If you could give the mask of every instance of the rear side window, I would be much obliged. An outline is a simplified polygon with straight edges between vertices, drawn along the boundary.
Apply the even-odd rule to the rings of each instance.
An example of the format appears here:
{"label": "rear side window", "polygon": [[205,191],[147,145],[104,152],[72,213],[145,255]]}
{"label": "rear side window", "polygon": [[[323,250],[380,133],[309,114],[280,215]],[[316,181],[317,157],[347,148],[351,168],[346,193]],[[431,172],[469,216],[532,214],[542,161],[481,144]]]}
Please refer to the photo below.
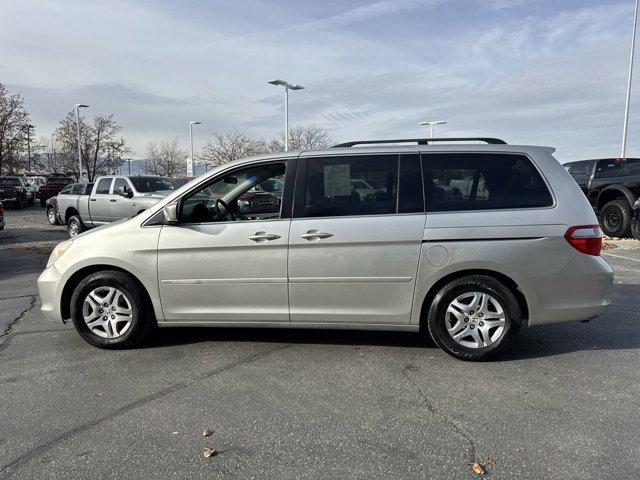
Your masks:
{"label": "rear side window", "polygon": [[586,163],[578,163],[571,166],[570,174],[574,175],[585,175],[590,174],[590,168],[592,164]]}
{"label": "rear side window", "polygon": [[549,207],[553,204],[553,199],[545,183],[529,159],[522,155],[502,154],[454,153],[452,154],[426,154],[422,155],[426,203],[426,208],[428,212]]}
{"label": "rear side window", "polygon": [[83,193],[83,185],[79,184],[78,185],[74,185],[73,188],[72,193],[75,195],[79,195]]}
{"label": "rear side window", "polygon": [[315,217],[394,214],[397,209],[399,155],[368,155],[308,158],[304,184],[304,195],[300,202],[296,201],[296,217]]}
{"label": "rear side window", "polygon": [[640,159],[634,158],[626,159],[604,159],[598,161],[596,169],[595,178],[604,178],[619,177],[629,175],[640,175]]}
{"label": "rear side window", "polygon": [[109,194],[109,190],[111,183],[112,179],[110,178],[102,178],[104,179],[100,179],[96,188],[96,194]]}
{"label": "rear side window", "polygon": [[74,188],[70,185],[62,189],[59,193],[60,195],[71,194],[72,192],[72,188]]}

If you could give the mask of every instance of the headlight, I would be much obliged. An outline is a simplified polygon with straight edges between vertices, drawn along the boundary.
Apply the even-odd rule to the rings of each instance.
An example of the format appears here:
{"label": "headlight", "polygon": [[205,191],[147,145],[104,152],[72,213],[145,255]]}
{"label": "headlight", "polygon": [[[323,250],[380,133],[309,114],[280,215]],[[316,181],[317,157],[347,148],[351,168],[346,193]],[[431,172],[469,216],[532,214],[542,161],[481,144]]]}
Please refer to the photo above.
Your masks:
{"label": "headlight", "polygon": [[54,264],[66,251],[72,244],[73,242],[72,240],[68,240],[60,243],[55,247],[50,256],[46,266],[48,268]]}

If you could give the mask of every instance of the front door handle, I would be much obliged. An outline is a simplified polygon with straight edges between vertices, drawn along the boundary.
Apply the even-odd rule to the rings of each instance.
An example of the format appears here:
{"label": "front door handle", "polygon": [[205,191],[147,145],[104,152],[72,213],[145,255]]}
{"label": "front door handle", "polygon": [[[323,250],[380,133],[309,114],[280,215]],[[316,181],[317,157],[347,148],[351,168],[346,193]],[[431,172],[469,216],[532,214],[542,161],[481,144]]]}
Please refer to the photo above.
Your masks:
{"label": "front door handle", "polygon": [[268,234],[270,233],[260,231],[249,237],[249,239],[255,242],[260,243],[265,243],[268,241],[275,240],[281,238],[279,235],[273,234]]}
{"label": "front door handle", "polygon": [[306,233],[301,235],[301,238],[311,241],[312,240],[318,240],[331,237],[333,236],[333,234],[324,232],[320,232],[316,230],[310,230]]}
{"label": "front door handle", "polygon": [[118,200],[114,199],[110,199],[110,202],[115,202]]}

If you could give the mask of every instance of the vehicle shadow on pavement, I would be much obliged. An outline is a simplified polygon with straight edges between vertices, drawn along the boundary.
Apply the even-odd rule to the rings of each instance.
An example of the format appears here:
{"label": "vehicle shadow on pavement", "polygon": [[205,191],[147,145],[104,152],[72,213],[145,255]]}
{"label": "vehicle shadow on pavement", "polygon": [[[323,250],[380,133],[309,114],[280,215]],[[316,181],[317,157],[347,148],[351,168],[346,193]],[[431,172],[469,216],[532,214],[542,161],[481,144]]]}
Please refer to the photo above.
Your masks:
{"label": "vehicle shadow on pavement", "polygon": [[[503,354],[495,358],[493,362],[507,362],[557,356],[582,351],[619,350],[640,348],[640,333],[637,329],[637,325],[640,320],[640,312],[629,309],[612,308],[605,316],[586,323],[574,322],[564,324],[522,328],[520,334],[512,346]],[[425,348],[430,355],[438,348],[427,334],[420,333],[344,330],[278,329],[242,328],[167,328],[157,330],[142,348],[157,348],[204,342],[240,342],[342,345],[417,348]]]}

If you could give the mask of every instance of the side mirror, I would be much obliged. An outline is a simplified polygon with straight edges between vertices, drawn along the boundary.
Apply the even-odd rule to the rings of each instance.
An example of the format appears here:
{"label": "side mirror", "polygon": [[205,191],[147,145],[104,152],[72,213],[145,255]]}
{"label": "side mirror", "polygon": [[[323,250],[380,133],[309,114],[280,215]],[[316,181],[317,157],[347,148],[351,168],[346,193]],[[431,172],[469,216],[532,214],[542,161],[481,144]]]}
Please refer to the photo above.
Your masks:
{"label": "side mirror", "polygon": [[163,215],[164,217],[163,224],[168,225],[177,225],[179,224],[177,209],[178,211],[178,205],[177,201],[172,203],[168,204],[163,207]]}

